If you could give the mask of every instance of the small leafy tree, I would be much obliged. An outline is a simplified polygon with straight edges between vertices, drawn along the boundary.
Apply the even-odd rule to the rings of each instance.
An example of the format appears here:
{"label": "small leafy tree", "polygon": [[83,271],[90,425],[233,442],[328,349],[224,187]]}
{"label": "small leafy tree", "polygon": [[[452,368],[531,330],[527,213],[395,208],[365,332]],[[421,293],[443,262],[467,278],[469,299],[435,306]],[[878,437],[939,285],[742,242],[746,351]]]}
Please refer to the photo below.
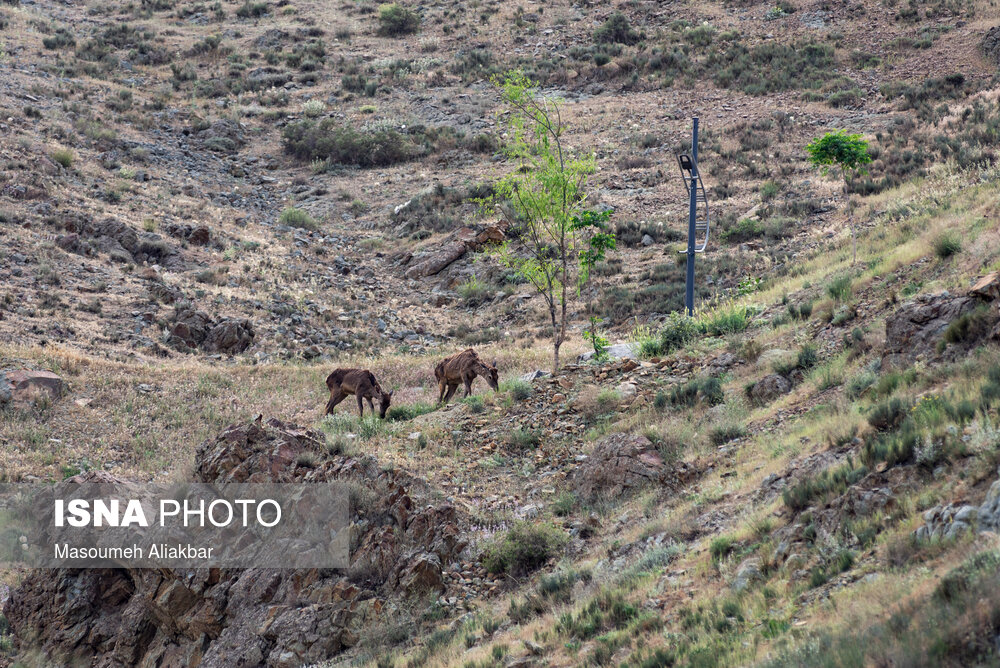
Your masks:
{"label": "small leafy tree", "polygon": [[[843,182],[845,198],[849,181],[852,176],[868,173],[866,167],[872,160],[869,154],[867,141],[859,134],[849,134],[843,130],[837,130],[816,138],[806,146],[810,163],[821,170],[824,175],[835,169],[839,169]],[[856,263],[856,237],[853,220],[849,219],[849,228],[851,232],[853,256],[852,263]]]}
{"label": "small leafy tree", "polygon": [[593,267],[604,258],[607,251],[615,248],[615,238],[606,225],[612,211],[587,211],[585,207],[587,177],[595,171],[594,155],[576,153],[565,143],[565,126],[560,112],[561,101],[539,97],[534,83],[519,71],[510,71],[503,78],[495,77],[493,82],[500,90],[508,112],[500,118],[505,127],[503,152],[517,167],[498,183],[489,204],[519,230],[523,245],[516,248],[508,240],[493,251],[500,264],[513,270],[533,286],[544,299],[550,315],[553,341],[553,373],[558,373],[560,345],[567,339],[568,305],[574,291],[578,294]]}
{"label": "small leafy tree", "polygon": [[594,362],[603,362],[607,360],[609,356],[607,349],[611,342],[600,333],[599,326],[604,319],[596,316],[591,316],[590,321],[590,328],[583,332],[584,339],[591,343],[594,351]]}

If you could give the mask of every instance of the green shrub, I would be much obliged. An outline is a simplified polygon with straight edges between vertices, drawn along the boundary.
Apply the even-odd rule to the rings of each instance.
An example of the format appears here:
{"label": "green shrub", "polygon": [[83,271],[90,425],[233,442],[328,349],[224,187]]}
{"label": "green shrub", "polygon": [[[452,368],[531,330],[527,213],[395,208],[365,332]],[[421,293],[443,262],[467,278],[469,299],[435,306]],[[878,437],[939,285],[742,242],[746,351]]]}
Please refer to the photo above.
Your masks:
{"label": "green shrub", "polygon": [[641,35],[633,29],[627,17],[619,11],[613,14],[595,31],[593,36],[595,42],[607,44],[612,43],[631,45],[636,43],[641,40]]}
{"label": "green shrub", "polygon": [[523,451],[536,448],[542,440],[538,431],[521,428],[518,428],[509,433],[507,437],[507,444],[512,450]]}
{"label": "green shrub", "polygon": [[387,36],[399,36],[417,32],[420,26],[420,17],[416,12],[395,2],[381,5],[378,9],[379,34]]}
{"label": "green shrub", "polygon": [[71,167],[74,161],[75,157],[72,151],[68,149],[58,149],[53,151],[51,155],[52,159],[63,167],[67,169]]}
{"label": "green shrub", "polygon": [[750,48],[740,43],[731,45],[725,51],[721,50],[710,54],[706,64],[716,84],[722,87],[737,89],[751,95],[763,95],[795,88],[804,89],[820,88],[828,81],[835,67],[834,50],[832,45],[810,42],[793,44],[786,41],[769,41]]}
{"label": "green shrub", "polygon": [[801,511],[808,507],[816,500],[842,493],[846,489],[860,480],[867,474],[868,470],[865,466],[856,467],[850,460],[847,464],[832,470],[828,468],[815,476],[805,478],[793,486],[786,488],[782,494],[783,503],[789,508],[795,511]]}
{"label": "green shrub", "polygon": [[700,328],[696,320],[682,313],[674,311],[670,314],[659,332],[659,350],[657,354],[668,354],[677,349],[682,348],[701,334]]}
{"label": "green shrub", "polygon": [[458,286],[457,291],[466,306],[476,306],[493,297],[493,291],[490,286],[480,280],[473,274],[470,278]]}
{"label": "green shrub", "polygon": [[841,276],[830,282],[827,286],[827,291],[828,295],[838,301],[847,301],[852,295],[852,280],[850,276]]}
{"label": "green shrub", "polygon": [[699,317],[699,323],[702,331],[714,336],[724,336],[744,331],[748,326],[755,312],[754,308],[746,305],[729,303],[720,306],[710,312]]}
{"label": "green shrub", "polygon": [[934,251],[938,258],[944,260],[958,253],[962,250],[962,246],[961,239],[955,234],[950,232],[946,232],[937,237],[934,242]]}
{"label": "green shrub", "polygon": [[418,156],[420,152],[410,139],[395,128],[379,126],[367,131],[359,131],[333,118],[325,118],[320,120],[306,119],[288,124],[283,131],[283,144],[286,152],[303,161],[325,161],[332,164],[355,165],[363,167],[387,166],[410,160]]}
{"label": "green shrub", "polygon": [[268,6],[266,2],[252,2],[248,0],[236,10],[236,15],[241,18],[258,18],[267,14],[268,12]]}
{"label": "green shrub", "polygon": [[867,440],[861,454],[862,461],[868,466],[874,466],[879,463],[884,462],[890,467],[900,464],[904,464],[913,460],[917,449],[924,441],[924,437],[920,430],[913,426],[911,421],[906,421],[900,431],[895,433],[883,434],[876,438],[871,438]]}
{"label": "green shrub", "polygon": [[667,401],[674,406],[693,406],[700,399],[711,405],[717,405],[724,402],[724,393],[720,381],[716,376],[706,378],[693,378],[683,385],[676,385],[667,393]]}
{"label": "green shrub", "polygon": [[552,512],[558,517],[565,517],[572,513],[578,502],[577,496],[573,492],[565,491],[559,494],[554,500],[552,504]]}
{"label": "green shrub", "polygon": [[816,346],[812,344],[805,344],[799,351],[797,357],[797,363],[798,367],[805,370],[810,369],[816,365],[819,360]]}
{"label": "green shrub", "polygon": [[421,415],[432,412],[435,408],[434,404],[424,403],[416,403],[405,405],[391,406],[386,413],[386,420],[391,421],[409,421]]}
{"label": "green shrub", "polygon": [[868,414],[867,419],[870,425],[877,430],[882,431],[887,431],[895,429],[900,426],[909,413],[910,408],[909,404],[898,397],[895,397],[875,405]]}
{"label": "green shrub", "polygon": [[635,606],[625,601],[622,595],[616,592],[604,591],[575,615],[571,612],[564,613],[560,617],[556,629],[567,636],[580,640],[588,640],[608,631],[625,627],[630,621],[638,616],[639,612]]}
{"label": "green shrub", "polygon": [[555,527],[548,524],[533,525],[520,521],[504,534],[491,542],[483,551],[481,562],[489,573],[507,573],[515,576],[528,574],[542,566],[560,551],[567,541],[565,534]]}
{"label": "green shrub", "polygon": [[532,384],[523,380],[517,379],[504,382],[501,386],[501,390],[508,392],[514,400],[521,401],[525,400],[532,396],[534,390]]}
{"label": "green shrub", "polygon": [[318,230],[320,225],[306,212],[300,209],[293,207],[287,207],[281,212],[278,223],[292,227],[309,230]]}
{"label": "green shrub", "polygon": [[713,538],[709,547],[711,556],[714,562],[718,562],[725,558],[733,550],[734,542],[731,537],[723,535]]}
{"label": "green shrub", "polygon": [[877,376],[871,371],[865,370],[852,378],[847,384],[846,391],[848,398],[854,400],[860,397],[875,383]]}
{"label": "green shrub", "polygon": [[723,240],[733,242],[743,242],[764,236],[764,228],[761,222],[755,219],[748,218],[739,220],[734,226],[724,230],[720,236]]}
{"label": "green shrub", "polygon": [[943,342],[950,344],[955,344],[978,341],[989,333],[992,325],[992,311],[987,305],[981,305],[972,311],[963,314],[951,322],[943,333]]}
{"label": "green shrub", "polygon": [[736,423],[721,425],[712,428],[709,433],[710,442],[714,445],[719,446],[745,436],[747,432],[744,426]]}

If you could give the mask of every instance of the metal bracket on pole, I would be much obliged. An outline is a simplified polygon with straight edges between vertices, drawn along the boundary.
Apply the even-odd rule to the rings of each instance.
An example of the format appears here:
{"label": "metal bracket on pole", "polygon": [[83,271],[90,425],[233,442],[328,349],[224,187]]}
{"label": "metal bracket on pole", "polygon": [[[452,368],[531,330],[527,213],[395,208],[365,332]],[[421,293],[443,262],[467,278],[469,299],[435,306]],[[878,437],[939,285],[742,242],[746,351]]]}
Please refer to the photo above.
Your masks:
{"label": "metal bracket on pole", "polygon": [[[709,213],[706,192],[698,168],[698,140],[699,118],[693,117],[692,148],[691,154],[678,154],[677,159],[689,198],[688,244],[686,251],[687,256],[685,308],[689,316],[694,316],[694,278],[695,254],[704,251],[707,245],[709,230]],[[703,219],[699,219],[698,210],[699,203],[703,204]]]}

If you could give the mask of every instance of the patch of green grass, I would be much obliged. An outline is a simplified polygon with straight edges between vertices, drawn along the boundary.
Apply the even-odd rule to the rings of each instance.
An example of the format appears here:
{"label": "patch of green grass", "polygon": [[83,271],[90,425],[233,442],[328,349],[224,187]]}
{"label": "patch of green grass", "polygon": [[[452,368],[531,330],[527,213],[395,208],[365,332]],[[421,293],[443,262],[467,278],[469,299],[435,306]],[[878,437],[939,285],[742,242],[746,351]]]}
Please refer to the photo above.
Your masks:
{"label": "patch of green grass", "polygon": [[288,207],[283,210],[279,216],[279,223],[287,226],[314,231],[319,229],[318,223],[306,212],[300,209],[293,207]]}
{"label": "patch of green grass", "polygon": [[507,444],[512,450],[523,451],[536,448],[541,441],[541,437],[538,431],[522,428],[518,428],[508,434],[506,441]]}
{"label": "patch of green grass", "polygon": [[74,153],[68,149],[58,149],[52,152],[51,156],[53,160],[63,167],[69,169],[72,165],[75,159]]}
{"label": "patch of green grass", "polygon": [[961,252],[962,248],[961,239],[955,234],[950,232],[946,232],[937,237],[934,242],[934,251],[937,257],[943,260],[947,259]]}
{"label": "patch of green grass", "polygon": [[405,405],[391,406],[386,413],[386,420],[391,421],[409,421],[421,415],[432,412],[435,408],[433,404],[422,402],[410,404]]}
{"label": "patch of green grass", "polygon": [[851,277],[845,275],[834,279],[828,284],[826,289],[829,296],[838,301],[845,301],[851,298],[853,291]]}
{"label": "patch of green grass", "polygon": [[508,392],[513,399],[518,401],[522,401],[531,397],[534,392],[532,384],[526,381],[519,379],[515,379],[502,382],[500,388],[502,392]]}

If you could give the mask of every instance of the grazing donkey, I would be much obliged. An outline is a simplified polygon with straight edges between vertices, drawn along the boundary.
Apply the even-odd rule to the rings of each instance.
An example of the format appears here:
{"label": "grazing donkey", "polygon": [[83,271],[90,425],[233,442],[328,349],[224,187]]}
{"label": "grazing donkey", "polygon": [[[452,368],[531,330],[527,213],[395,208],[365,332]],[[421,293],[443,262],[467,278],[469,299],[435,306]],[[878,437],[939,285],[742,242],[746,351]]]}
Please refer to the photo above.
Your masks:
{"label": "grazing donkey", "polygon": [[495,361],[492,365],[485,364],[473,349],[469,349],[447,358],[437,365],[434,372],[439,385],[439,404],[449,402],[456,391],[460,382],[464,383],[465,389],[465,397],[470,396],[472,383],[477,375],[482,376],[494,391],[498,391],[498,373]]}
{"label": "grazing donkey", "polygon": [[349,395],[354,395],[357,400],[359,415],[363,418],[363,400],[367,400],[370,411],[374,414],[373,398],[378,398],[380,402],[379,417],[384,419],[394,391],[384,392],[371,371],[360,369],[350,369],[338,368],[331,373],[326,380],[326,384],[330,391],[331,395],[325,410],[325,414],[331,414],[336,406]]}

